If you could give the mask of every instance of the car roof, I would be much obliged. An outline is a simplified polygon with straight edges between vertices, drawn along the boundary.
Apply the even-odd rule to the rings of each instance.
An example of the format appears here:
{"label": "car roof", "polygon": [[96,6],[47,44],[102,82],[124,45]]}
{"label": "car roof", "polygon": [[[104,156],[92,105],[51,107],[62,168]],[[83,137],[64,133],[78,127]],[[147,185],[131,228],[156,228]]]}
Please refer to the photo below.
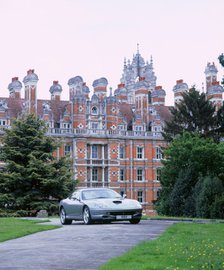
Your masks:
{"label": "car roof", "polygon": [[95,190],[93,191],[98,190],[113,190],[109,188],[78,188],[73,192],[80,191],[90,191]]}

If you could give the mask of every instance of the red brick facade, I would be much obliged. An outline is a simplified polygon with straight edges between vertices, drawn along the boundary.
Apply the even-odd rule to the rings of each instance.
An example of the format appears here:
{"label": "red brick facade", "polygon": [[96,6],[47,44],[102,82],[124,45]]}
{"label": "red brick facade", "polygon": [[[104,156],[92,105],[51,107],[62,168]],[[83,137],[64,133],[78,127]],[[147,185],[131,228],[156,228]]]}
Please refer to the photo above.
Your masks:
{"label": "red brick facade", "polygon": [[[165,122],[170,116],[169,108],[165,104],[165,92],[162,87],[156,85],[156,77],[154,73],[152,59],[150,63],[145,63],[138,51],[131,61],[125,62],[121,81],[114,93],[108,93],[107,84],[107,79],[101,78],[93,82],[93,94],[90,96],[90,91],[81,77],[77,76],[68,80],[69,90],[69,101],[63,101],[59,98],[63,87],[55,80],[50,88],[51,98],[47,100],[38,100],[38,76],[30,69],[24,79],[24,99],[20,97],[22,85],[16,76],[8,86],[10,93],[10,98],[0,98],[0,127],[10,126],[12,118],[17,117],[22,113],[34,113],[39,117],[47,122],[49,126],[48,135],[60,138],[63,144],[53,155],[58,156],[70,155],[73,161],[74,179],[78,179],[78,185],[82,187],[110,187],[119,192],[127,194],[127,197],[137,199],[142,203],[145,213],[155,215],[154,204],[157,199],[160,188],[160,174],[162,154],[161,149],[165,144],[162,137],[161,132]],[[180,100],[182,93],[188,90],[188,86],[180,79],[173,90],[176,103]],[[219,102],[221,93],[219,88],[217,94],[214,88],[210,93],[208,88],[207,92],[212,97],[214,102]],[[211,87],[216,86],[213,81]]]}

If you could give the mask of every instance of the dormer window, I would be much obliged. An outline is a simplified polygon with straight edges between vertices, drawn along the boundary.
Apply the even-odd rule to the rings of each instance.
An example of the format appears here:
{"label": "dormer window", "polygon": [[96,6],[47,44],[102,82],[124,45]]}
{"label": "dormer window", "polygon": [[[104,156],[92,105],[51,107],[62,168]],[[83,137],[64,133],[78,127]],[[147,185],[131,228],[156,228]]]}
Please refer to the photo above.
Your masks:
{"label": "dormer window", "polygon": [[97,107],[93,106],[95,107],[92,107],[92,114],[96,115],[97,113]]}

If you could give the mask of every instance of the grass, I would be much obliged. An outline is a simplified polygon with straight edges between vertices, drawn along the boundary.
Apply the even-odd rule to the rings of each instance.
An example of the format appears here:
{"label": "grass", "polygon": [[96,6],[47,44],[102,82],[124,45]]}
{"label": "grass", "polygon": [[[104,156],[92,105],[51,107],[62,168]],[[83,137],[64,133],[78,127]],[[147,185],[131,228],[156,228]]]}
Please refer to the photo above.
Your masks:
{"label": "grass", "polygon": [[44,222],[44,221],[35,220],[31,220],[12,218],[0,218],[0,242],[21,237],[27,235],[38,232],[43,231],[59,228],[59,226],[53,225],[42,225],[37,223]]}
{"label": "grass", "polygon": [[224,224],[222,223],[201,224],[179,223],[168,228],[157,240],[143,242],[138,245],[122,256],[113,259],[108,263],[101,267],[100,270],[116,270],[120,269],[125,270],[180,270],[205,269],[224,270]]}

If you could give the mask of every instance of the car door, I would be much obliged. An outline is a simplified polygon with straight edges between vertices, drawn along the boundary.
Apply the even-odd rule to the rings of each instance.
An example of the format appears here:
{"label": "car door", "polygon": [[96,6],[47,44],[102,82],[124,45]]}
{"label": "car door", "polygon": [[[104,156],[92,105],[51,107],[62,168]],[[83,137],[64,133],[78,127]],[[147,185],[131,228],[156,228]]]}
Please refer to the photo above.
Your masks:
{"label": "car door", "polygon": [[83,203],[80,200],[80,195],[78,191],[76,191],[71,195],[67,201],[66,212],[67,216],[71,217],[75,219],[75,218],[80,219],[82,216]]}

